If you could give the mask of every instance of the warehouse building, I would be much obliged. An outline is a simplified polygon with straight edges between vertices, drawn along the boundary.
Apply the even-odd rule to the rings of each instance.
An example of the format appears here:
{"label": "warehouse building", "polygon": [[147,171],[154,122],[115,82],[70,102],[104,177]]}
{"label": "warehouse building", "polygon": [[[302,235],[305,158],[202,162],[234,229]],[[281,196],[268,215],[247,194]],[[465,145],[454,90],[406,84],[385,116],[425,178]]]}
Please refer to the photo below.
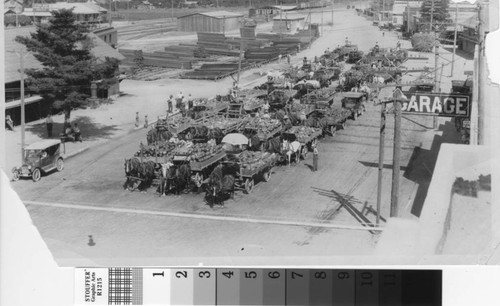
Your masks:
{"label": "warehouse building", "polygon": [[226,31],[237,30],[240,26],[244,16],[244,14],[225,11],[217,11],[211,12],[195,13],[179,17],[177,18],[178,31],[191,32],[206,32],[225,33]]}
{"label": "warehouse building", "polygon": [[276,33],[288,33],[292,34],[296,33],[299,29],[304,28],[305,20],[305,16],[301,15],[294,15],[288,14],[285,16],[278,16],[273,19],[273,24],[272,31]]}

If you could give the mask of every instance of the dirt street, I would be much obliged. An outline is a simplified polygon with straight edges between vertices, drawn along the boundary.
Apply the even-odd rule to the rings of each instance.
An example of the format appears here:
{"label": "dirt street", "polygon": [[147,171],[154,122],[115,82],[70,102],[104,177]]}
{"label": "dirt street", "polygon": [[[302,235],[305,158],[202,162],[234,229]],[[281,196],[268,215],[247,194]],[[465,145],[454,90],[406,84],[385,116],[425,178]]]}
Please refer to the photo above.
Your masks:
{"label": "dirt street", "polygon": [[[145,130],[132,130],[133,116],[136,110],[153,118],[165,113],[165,96],[179,92],[192,93],[194,97],[207,97],[226,92],[233,81],[229,78],[218,82],[166,79],[148,82],[126,80],[121,85],[124,95],[103,111],[89,110],[87,116],[101,120],[112,113],[112,121],[120,132],[112,138],[67,161],[65,171],[45,176],[40,182],[20,181],[13,185],[27,205],[34,222],[60,264],[71,265],[86,264],[88,260],[101,265],[131,265],[138,264],[171,265],[186,264],[197,265],[203,256],[205,264],[256,264],[261,256],[286,256],[282,263],[288,261],[307,263],[312,255],[329,260],[342,255],[341,263],[368,263],[379,235],[366,231],[356,217],[341,205],[347,203],[357,210],[376,205],[377,173],[380,114],[380,106],[368,105],[366,112],[355,121],[350,120],[346,128],[333,137],[327,136],[322,140],[319,149],[319,172],[311,172],[312,154],[298,164],[275,168],[270,182],[259,182],[249,196],[238,191],[234,200],[227,201],[224,209],[213,209],[204,204],[202,194],[161,197],[155,195],[153,188],[146,193],[124,191],[122,185],[125,179],[123,161],[137,151],[140,141],[145,141]],[[432,117],[403,116],[402,124],[401,185],[400,194],[402,217],[418,218],[440,143],[457,141],[458,137],[450,120],[439,118],[439,130],[432,129]],[[364,52],[378,42],[381,47],[394,47],[398,39],[392,33],[383,34],[368,21],[351,11],[335,12],[334,28],[323,28],[323,36],[314,43],[313,47],[295,56],[293,61],[298,62],[305,56],[319,55],[328,47],[332,49],[347,37]],[[382,218],[389,218],[392,157],[393,119],[389,114],[386,134]],[[261,79],[261,70],[276,69],[283,65],[275,63],[262,68],[245,71],[242,75],[242,85]],[[88,235],[92,235],[96,243],[92,248],[87,245]],[[375,216],[369,212],[365,218],[374,223]],[[312,20],[320,18],[320,13],[315,13]]]}

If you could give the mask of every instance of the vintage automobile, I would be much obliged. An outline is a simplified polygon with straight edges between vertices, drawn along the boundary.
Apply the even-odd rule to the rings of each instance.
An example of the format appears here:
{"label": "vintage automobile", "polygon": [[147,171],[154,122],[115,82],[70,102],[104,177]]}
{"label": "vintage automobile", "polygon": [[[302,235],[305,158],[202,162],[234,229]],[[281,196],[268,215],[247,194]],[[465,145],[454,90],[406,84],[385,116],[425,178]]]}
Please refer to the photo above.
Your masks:
{"label": "vintage automobile", "polygon": [[65,148],[59,139],[48,139],[31,144],[24,149],[24,153],[22,165],[21,167],[16,167],[12,170],[13,174],[12,180],[15,181],[22,177],[31,177],[34,182],[40,181],[42,173],[47,173],[55,169],[58,171],[62,171],[64,167],[63,155],[65,154]]}

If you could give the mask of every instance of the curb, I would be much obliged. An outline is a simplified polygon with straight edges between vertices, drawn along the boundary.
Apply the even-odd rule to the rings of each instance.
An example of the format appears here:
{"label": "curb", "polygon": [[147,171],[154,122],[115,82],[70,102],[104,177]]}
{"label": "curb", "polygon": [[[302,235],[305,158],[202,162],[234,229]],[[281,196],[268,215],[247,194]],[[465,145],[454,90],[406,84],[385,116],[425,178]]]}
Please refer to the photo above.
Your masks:
{"label": "curb", "polygon": [[75,156],[88,150],[91,147],[86,147],[82,148],[71,153],[69,153],[65,155],[65,159],[68,159]]}

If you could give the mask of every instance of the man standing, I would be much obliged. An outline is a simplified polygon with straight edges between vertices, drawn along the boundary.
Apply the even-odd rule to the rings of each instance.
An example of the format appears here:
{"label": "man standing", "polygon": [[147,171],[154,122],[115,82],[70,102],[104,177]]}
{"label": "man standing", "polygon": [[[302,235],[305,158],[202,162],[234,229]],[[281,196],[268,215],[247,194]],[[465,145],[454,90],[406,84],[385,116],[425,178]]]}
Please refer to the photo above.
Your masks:
{"label": "man standing", "polygon": [[173,109],[173,95],[171,94],[167,102],[168,106],[168,113],[172,113]]}
{"label": "man standing", "polygon": [[188,101],[188,109],[191,110],[193,108],[194,104],[194,100],[192,96],[190,95],[192,94],[189,94],[187,99]]}
{"label": "man standing", "polygon": [[53,121],[50,114],[49,113],[46,119],[47,136],[49,138],[53,137],[52,136],[53,125]]}
{"label": "man standing", "polygon": [[317,145],[316,145],[313,150],[313,170],[315,173],[318,169],[318,165],[319,153],[317,147]]}
{"label": "man standing", "polygon": [[136,116],[135,127],[138,128],[140,124],[139,119],[140,121],[139,116],[139,112],[136,112]]}

